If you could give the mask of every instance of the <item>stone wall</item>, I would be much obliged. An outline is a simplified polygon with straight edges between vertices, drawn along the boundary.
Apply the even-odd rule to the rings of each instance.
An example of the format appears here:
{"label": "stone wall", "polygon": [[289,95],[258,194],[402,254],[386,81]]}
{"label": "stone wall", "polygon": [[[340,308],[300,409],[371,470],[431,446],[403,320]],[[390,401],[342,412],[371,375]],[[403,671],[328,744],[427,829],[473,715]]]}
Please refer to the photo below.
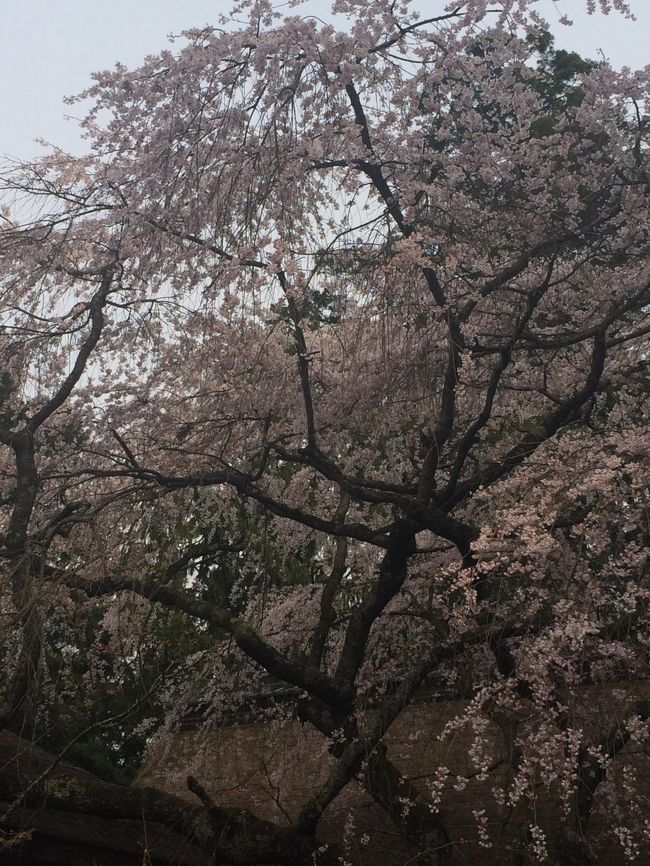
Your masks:
{"label": "stone wall", "polygon": [[[422,698],[406,709],[390,729],[385,741],[392,761],[426,793],[435,782],[440,766],[448,767],[451,777],[464,776],[468,781],[461,791],[451,781],[446,782],[440,806],[454,843],[455,862],[487,865],[529,862],[518,853],[525,844],[527,826],[533,822],[542,828],[549,839],[556,838],[561,822],[556,792],[537,787],[514,809],[499,807],[491,792],[495,786],[505,787],[510,770],[505,737],[495,722],[489,722],[482,735],[491,766],[486,778],[479,775],[471,757],[472,734],[465,729],[439,738],[447,723],[462,713],[468,704],[460,701],[436,702]],[[192,799],[184,781],[189,773],[196,775],[220,805],[245,806],[260,816],[287,825],[326,778],[331,761],[325,739],[310,726],[289,720],[227,725],[207,732],[198,728],[181,731],[167,748],[159,748],[133,784],[153,786]],[[320,839],[347,843],[350,861],[361,866],[406,866],[410,861],[407,839],[354,780],[329,807],[319,826]],[[586,689],[573,709],[573,721],[597,740],[628,712],[631,703],[641,692],[650,698],[650,684],[618,691],[602,688]],[[597,863],[626,863],[622,848],[611,840],[616,817],[604,803],[605,786],[601,786],[596,796],[587,844]],[[625,773],[635,772],[640,788],[650,793],[650,758],[639,748],[628,745],[619,753],[609,780],[623,797],[621,782]],[[486,821],[493,847],[487,849],[479,844],[479,824]],[[650,864],[648,853],[640,852],[639,864]]]}

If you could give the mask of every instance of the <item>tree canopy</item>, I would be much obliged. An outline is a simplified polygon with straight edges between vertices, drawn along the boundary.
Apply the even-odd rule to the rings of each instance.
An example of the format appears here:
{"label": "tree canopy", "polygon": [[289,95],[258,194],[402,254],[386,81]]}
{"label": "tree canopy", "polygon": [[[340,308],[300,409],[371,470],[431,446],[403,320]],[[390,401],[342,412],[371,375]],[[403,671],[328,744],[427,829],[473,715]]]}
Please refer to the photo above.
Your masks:
{"label": "tree canopy", "polygon": [[[382,744],[388,728],[425,685],[435,700],[467,699],[457,721],[479,743],[488,721],[501,729],[510,769],[508,785],[492,792],[505,811],[524,810],[526,830],[507,856],[518,862],[590,863],[589,821],[597,796],[611,810],[610,838],[630,856],[648,844],[643,785],[626,775],[624,798],[609,772],[619,751],[647,744],[648,618],[648,343],[650,303],[648,137],[649,71],[618,70],[557,48],[529,0],[454,3],[423,19],[405,2],[337,0],[345,27],[297,11],[281,15],[267,2],[245,3],[222,25],[188,32],[183,47],[147,58],[141,68],[102,71],[83,95],[88,156],[76,159],[54,149],[38,161],[5,168],[0,236],[0,490],[2,576],[0,586],[0,725],[67,755],[113,782],[128,782],[150,737],[169,737],[187,709],[199,707],[209,730],[270,678],[292,689],[276,713],[291,713],[326,736],[334,762],[330,778],[287,827],[223,809],[206,794],[207,779],[190,780],[199,811],[151,797],[145,804],[151,819],[183,830],[222,863],[338,863],[347,853],[318,843],[320,815],[354,777],[403,831],[417,863],[455,862],[459,842],[445,816],[445,787],[437,801],[398,771]],[[578,717],[581,690],[597,683],[625,695],[615,727],[596,735]],[[553,787],[564,818],[554,840],[535,820],[535,791]],[[44,774],[17,792],[3,813],[50,798]],[[131,791],[120,814],[137,819],[144,806]],[[57,788],[57,809],[75,811],[80,803]]]}

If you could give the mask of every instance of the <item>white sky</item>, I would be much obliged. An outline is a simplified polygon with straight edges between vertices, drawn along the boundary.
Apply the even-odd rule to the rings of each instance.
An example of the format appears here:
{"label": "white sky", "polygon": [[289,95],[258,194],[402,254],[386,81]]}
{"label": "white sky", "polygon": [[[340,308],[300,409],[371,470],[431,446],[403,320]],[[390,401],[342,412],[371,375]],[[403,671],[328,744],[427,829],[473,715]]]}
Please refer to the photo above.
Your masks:
{"label": "white sky", "polygon": [[[78,93],[88,85],[93,71],[112,67],[118,60],[130,67],[136,65],[147,55],[166,47],[166,36],[187,28],[216,22],[217,16],[230,8],[231,0],[0,0],[0,153],[19,159],[29,159],[40,151],[34,139],[43,138],[72,153],[82,153],[84,148],[74,121],[65,118],[73,110],[62,102],[64,96]],[[554,23],[564,11],[576,22],[572,28],[553,26],[559,44],[593,58],[601,49],[616,67],[628,65],[636,69],[650,63],[650,0],[630,0],[638,21],[627,21],[618,15],[585,15],[586,0],[538,0],[538,8]],[[329,6],[328,0],[306,0],[304,11],[322,15]],[[442,8],[442,0],[424,0],[422,10]]]}

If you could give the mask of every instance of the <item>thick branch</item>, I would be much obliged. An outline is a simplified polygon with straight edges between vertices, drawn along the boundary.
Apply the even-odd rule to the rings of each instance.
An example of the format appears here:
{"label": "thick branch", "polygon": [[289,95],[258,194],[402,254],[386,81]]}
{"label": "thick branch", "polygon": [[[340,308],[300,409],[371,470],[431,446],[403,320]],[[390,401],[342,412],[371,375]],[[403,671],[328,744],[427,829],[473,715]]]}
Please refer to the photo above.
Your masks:
{"label": "thick branch", "polygon": [[126,477],[139,479],[144,482],[151,482],[160,488],[171,490],[227,485],[231,486],[241,494],[260,503],[266,510],[280,517],[287,518],[331,536],[351,538],[383,548],[388,548],[388,533],[392,526],[375,529],[370,528],[360,523],[345,524],[323,518],[277,500],[257,487],[249,476],[234,469],[186,476],[170,476],[153,469],[141,467],[140,469],[103,470],[89,469],[87,474],[98,477]]}
{"label": "thick branch", "polygon": [[414,525],[408,520],[403,520],[391,533],[389,546],[381,564],[377,580],[366,592],[360,607],[353,614],[348,625],[337,670],[336,677],[346,683],[351,687],[364,657],[367,639],[372,625],[387,605],[400,590],[407,576],[407,567],[409,558],[416,550]]}
{"label": "thick branch", "polygon": [[301,315],[294,300],[289,296],[286,278],[283,272],[279,270],[278,275],[281,286],[287,298],[288,307],[294,334],[298,370],[303,398],[307,431],[307,438],[308,446],[315,447],[316,441],[313,399],[311,386],[307,345],[301,323]]}
{"label": "thick branch", "polygon": [[235,617],[222,607],[193,597],[171,586],[157,584],[152,581],[132,579],[107,579],[95,582],[73,578],[67,579],[63,580],[69,585],[81,589],[90,596],[108,595],[121,591],[130,591],[150,600],[186,613],[191,616],[213,624],[230,634],[243,652],[273,675],[301,688],[332,706],[340,706],[346,703],[346,697],[333,681],[317,668],[308,664],[302,665],[292,662],[261,638],[253,628],[244,621]]}
{"label": "thick branch", "polygon": [[[348,543],[346,538],[342,537],[336,540],[332,567],[321,594],[319,619],[311,639],[307,656],[310,663],[316,667],[320,666],[330,630],[335,618],[333,603],[345,574],[348,549]],[[339,522],[344,520],[350,503],[349,497],[343,495],[336,514],[336,518]]]}
{"label": "thick branch", "polygon": [[89,304],[89,309],[91,328],[78,353],[72,369],[52,398],[33,415],[26,425],[32,433],[59,408],[63,405],[82,376],[89,358],[99,340],[104,324],[103,309],[106,303],[114,273],[114,266],[109,266],[104,270],[99,289],[93,297]]}
{"label": "thick branch", "polygon": [[[399,228],[406,236],[409,232],[409,228],[402,213],[401,209],[380,168],[377,164],[360,159],[357,164],[365,174],[369,177],[387,208],[389,213]],[[362,143],[370,155],[374,155],[374,149],[367,119],[358,93],[353,83],[349,82],[345,88],[353,110],[356,124],[359,126]]]}
{"label": "thick branch", "polygon": [[439,415],[436,427],[430,439],[430,444],[426,454],[421,472],[418,493],[419,499],[425,503],[430,500],[435,484],[435,476],[438,468],[441,451],[453,431],[456,400],[456,390],[461,359],[462,337],[457,322],[451,317],[449,321],[448,350],[447,368],[444,381]]}

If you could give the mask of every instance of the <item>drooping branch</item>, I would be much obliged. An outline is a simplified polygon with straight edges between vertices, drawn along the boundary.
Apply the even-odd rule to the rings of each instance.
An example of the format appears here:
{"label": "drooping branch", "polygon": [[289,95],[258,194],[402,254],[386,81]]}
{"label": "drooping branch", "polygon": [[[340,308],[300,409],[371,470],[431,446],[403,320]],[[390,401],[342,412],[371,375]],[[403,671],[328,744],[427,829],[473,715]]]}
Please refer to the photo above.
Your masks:
{"label": "drooping branch", "polygon": [[[580,755],[575,803],[575,815],[576,829],[582,839],[587,832],[597,788],[606,780],[608,772],[602,761],[598,758],[599,753],[611,760],[627,745],[631,736],[628,723],[625,722],[614,724],[597,745],[596,749],[583,748]],[[650,700],[637,700],[630,709],[630,714],[646,723],[650,717]]]}

